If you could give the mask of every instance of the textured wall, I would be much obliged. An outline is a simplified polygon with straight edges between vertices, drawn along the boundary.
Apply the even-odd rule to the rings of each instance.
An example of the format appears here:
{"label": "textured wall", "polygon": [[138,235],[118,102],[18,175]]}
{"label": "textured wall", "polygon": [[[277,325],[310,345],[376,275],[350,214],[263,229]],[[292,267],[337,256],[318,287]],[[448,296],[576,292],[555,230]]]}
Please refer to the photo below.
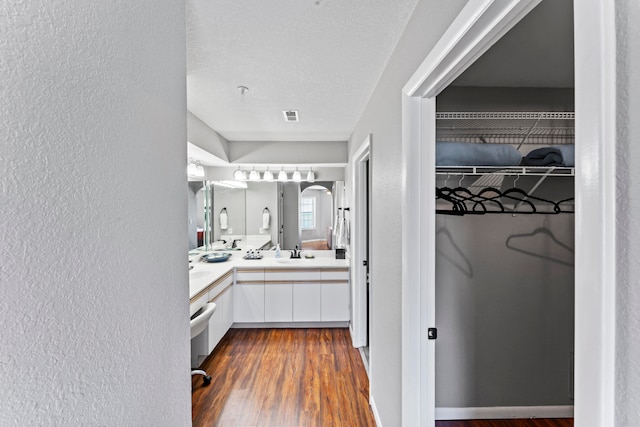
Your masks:
{"label": "textured wall", "polygon": [[[372,224],[371,249],[372,317],[370,327],[370,365],[371,391],[383,426],[401,426],[401,400],[402,396],[401,371],[401,280],[402,244],[401,237],[402,199],[401,139],[402,135],[401,100],[402,88],[464,5],[464,0],[443,2],[430,0],[419,2],[364,111],[349,142],[351,157],[368,135],[372,133],[371,154],[372,186],[371,191],[372,207],[371,218]],[[351,174],[348,170],[346,176],[350,178]]]}
{"label": "textured wall", "polygon": [[55,2],[37,0],[5,2],[0,6],[0,195],[0,424],[4,426],[47,425],[190,426],[190,403],[187,268],[187,201],[185,189],[186,127],[184,6],[182,2]]}
{"label": "textured wall", "polygon": [[617,51],[617,109],[616,113],[618,129],[617,167],[618,179],[617,189],[618,195],[617,227],[618,261],[617,266],[618,281],[617,298],[616,377],[616,426],[640,426],[640,288],[637,281],[640,276],[640,222],[638,218],[640,210],[640,171],[637,166],[640,159],[640,124],[637,119],[640,114],[640,77],[637,71],[640,67],[640,29],[637,24],[640,19],[640,5],[637,1],[623,0],[616,3]]}

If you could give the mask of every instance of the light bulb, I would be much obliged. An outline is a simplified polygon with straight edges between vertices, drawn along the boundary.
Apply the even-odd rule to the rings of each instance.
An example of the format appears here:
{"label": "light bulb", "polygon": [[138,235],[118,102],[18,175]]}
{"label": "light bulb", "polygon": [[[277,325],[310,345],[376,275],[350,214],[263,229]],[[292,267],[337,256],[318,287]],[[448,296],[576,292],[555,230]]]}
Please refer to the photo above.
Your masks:
{"label": "light bulb", "polygon": [[245,181],[247,177],[246,178],[246,173],[239,168],[234,172],[234,179],[238,181]]}
{"label": "light bulb", "polygon": [[288,178],[286,172],[283,170],[281,170],[278,175],[278,181],[283,182],[287,182],[288,180]]}
{"label": "light bulb", "polygon": [[300,182],[301,180],[301,175],[300,173],[297,169],[293,172],[292,179],[295,182]]}
{"label": "light bulb", "polygon": [[249,180],[252,181],[258,181],[260,180],[260,176],[258,172],[254,169],[250,172],[249,176]]}
{"label": "light bulb", "polygon": [[264,180],[268,182],[272,182],[274,179],[274,177],[272,173],[268,168],[264,173],[263,177],[263,181]]}
{"label": "light bulb", "polygon": [[200,163],[199,161],[196,161],[195,166],[195,176],[202,178],[206,175],[205,174],[204,168]]}
{"label": "light bulb", "polygon": [[309,170],[309,172],[307,174],[306,180],[311,183],[315,182],[315,173],[311,170]]}

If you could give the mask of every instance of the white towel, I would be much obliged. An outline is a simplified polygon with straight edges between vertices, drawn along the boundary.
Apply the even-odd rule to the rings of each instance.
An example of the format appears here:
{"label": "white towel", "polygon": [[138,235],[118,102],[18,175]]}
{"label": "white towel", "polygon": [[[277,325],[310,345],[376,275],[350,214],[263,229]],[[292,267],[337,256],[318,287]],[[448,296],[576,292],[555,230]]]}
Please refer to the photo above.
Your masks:
{"label": "white towel", "polygon": [[270,214],[268,211],[264,211],[262,215],[262,228],[265,229],[269,229],[270,225]]}
{"label": "white towel", "polygon": [[226,211],[222,210],[224,211],[221,211],[219,216],[220,224],[220,229],[223,230],[227,230],[228,228],[228,217]]}

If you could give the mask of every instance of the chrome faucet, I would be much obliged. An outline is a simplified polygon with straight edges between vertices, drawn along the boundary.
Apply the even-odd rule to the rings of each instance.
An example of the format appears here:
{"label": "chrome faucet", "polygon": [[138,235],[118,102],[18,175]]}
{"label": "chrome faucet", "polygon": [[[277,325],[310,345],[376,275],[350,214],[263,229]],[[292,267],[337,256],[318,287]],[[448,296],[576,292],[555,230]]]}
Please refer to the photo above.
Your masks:
{"label": "chrome faucet", "polygon": [[301,252],[296,244],[295,249],[294,248],[291,252],[291,258],[293,258],[297,259],[301,258],[300,253],[301,255]]}

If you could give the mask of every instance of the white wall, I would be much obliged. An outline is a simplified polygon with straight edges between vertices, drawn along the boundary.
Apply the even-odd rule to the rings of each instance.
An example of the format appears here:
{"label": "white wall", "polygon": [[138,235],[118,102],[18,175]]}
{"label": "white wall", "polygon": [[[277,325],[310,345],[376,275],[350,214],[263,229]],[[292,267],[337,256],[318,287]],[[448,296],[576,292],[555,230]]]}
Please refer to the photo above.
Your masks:
{"label": "white wall", "polygon": [[[418,2],[415,11],[406,28],[361,117],[349,142],[350,159],[368,134],[372,133],[371,167],[373,172],[371,192],[372,204],[371,220],[372,224],[371,249],[372,315],[370,341],[370,365],[371,393],[382,425],[388,427],[401,425],[401,327],[401,265],[402,261],[401,234],[402,174],[401,167],[401,90],[442,34],[465,4],[464,0],[442,2],[430,0]],[[347,171],[346,176],[351,177],[351,172]]]}
{"label": "white wall", "polygon": [[0,128],[0,198],[0,328],[3,340],[0,349],[0,426],[51,425],[190,426],[190,398],[187,263],[186,131],[184,2],[55,2],[36,0],[28,2],[5,2],[0,13],[0,112],[3,124]]}
{"label": "white wall", "polygon": [[617,214],[617,237],[618,252],[617,272],[618,278],[617,301],[616,372],[616,426],[640,426],[640,289],[637,282],[640,275],[640,222],[638,218],[640,214],[640,171],[637,166],[640,161],[640,124],[637,119],[640,115],[640,77],[637,71],[640,67],[640,29],[637,24],[640,19],[640,5],[637,1],[623,0],[616,1],[617,53],[617,79],[618,95],[616,116],[618,121],[618,147],[617,162],[619,202]]}
{"label": "white wall", "polygon": [[191,112],[187,110],[188,141],[220,159],[224,161],[229,161],[228,150],[229,152],[228,141],[207,125]]}

